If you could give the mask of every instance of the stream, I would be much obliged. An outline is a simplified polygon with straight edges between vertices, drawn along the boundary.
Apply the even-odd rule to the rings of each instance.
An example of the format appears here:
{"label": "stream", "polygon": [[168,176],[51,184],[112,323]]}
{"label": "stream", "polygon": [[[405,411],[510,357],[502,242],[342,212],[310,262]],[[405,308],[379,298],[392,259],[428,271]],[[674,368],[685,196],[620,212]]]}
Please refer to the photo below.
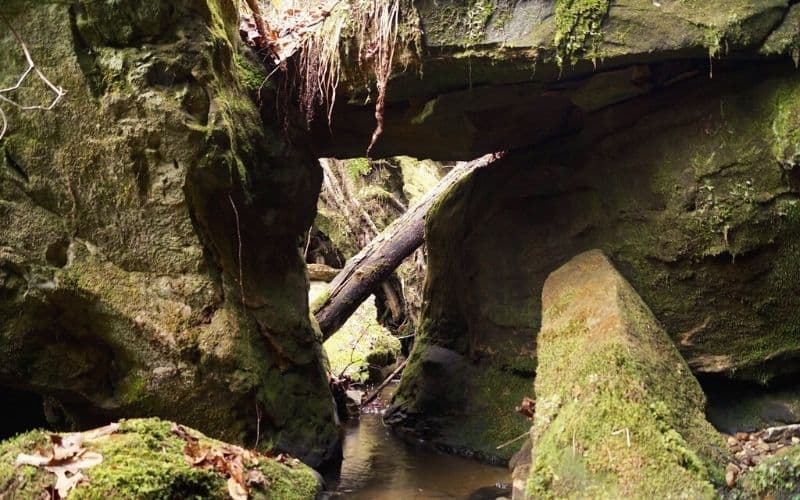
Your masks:
{"label": "stream", "polygon": [[[343,462],[338,477],[328,478],[326,498],[367,499],[373,500],[438,499],[485,499],[503,495],[502,489],[494,486],[510,483],[510,473],[506,468],[487,465],[476,461],[437,452],[422,444],[409,442],[394,434],[383,423],[380,413],[363,413],[359,420],[353,419],[346,425],[343,449]],[[387,402],[395,386],[391,384],[382,394],[382,399]]]}

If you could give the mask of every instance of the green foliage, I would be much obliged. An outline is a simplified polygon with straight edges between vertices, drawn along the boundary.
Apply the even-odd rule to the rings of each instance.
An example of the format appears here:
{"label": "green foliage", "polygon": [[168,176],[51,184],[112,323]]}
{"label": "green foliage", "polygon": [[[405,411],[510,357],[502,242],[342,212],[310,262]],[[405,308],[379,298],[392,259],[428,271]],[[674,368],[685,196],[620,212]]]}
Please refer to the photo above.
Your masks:
{"label": "green foliage", "polygon": [[556,49],[556,59],[560,67],[567,63],[574,64],[579,57],[586,56],[591,59],[595,59],[602,37],[600,28],[608,12],[610,3],[608,0],[557,0],[555,9],[556,31],[554,42]]}
{"label": "green foliage", "polygon": [[771,498],[778,499],[797,499],[800,495],[800,447],[793,447],[783,454],[778,456],[770,457],[743,475],[740,479],[736,489],[731,492],[730,498],[739,499]]}
{"label": "green foliage", "polygon": [[365,382],[369,377],[369,368],[370,362],[383,361],[387,364],[395,359],[400,353],[400,342],[388,331],[377,322],[374,302],[371,297],[359,307],[341,328],[323,344],[330,363],[330,371],[336,375],[344,374],[359,382]]}
{"label": "green foliage", "polygon": [[353,179],[357,179],[361,176],[365,176],[369,174],[372,168],[370,162],[368,158],[356,158],[352,159],[346,160],[346,168],[349,174]]}

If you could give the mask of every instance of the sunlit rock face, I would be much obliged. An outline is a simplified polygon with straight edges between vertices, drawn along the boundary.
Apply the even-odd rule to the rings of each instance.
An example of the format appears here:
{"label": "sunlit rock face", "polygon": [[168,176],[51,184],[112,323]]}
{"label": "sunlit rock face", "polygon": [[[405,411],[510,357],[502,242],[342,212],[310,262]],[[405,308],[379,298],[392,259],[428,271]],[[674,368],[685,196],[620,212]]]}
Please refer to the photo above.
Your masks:
{"label": "sunlit rock face", "polygon": [[[4,105],[10,128],[0,147],[0,384],[36,393],[46,398],[48,416],[56,426],[84,427],[123,417],[156,415],[189,424],[215,437],[252,446],[259,435],[259,445],[285,449],[315,464],[335,456],[337,438],[331,398],[322,367],[319,342],[308,317],[306,271],[297,249],[298,236],[311,224],[320,177],[315,160],[304,148],[289,149],[287,139],[294,129],[265,123],[247,91],[265,75],[240,52],[237,29],[238,3],[227,0],[88,2],[19,1],[3,2],[0,10],[23,38],[42,72],[69,93],[51,112],[18,112]],[[0,87],[10,85],[25,67],[22,52],[9,31],[2,27],[0,38]],[[47,100],[46,89],[35,80],[16,98],[33,103]],[[264,114],[274,121],[274,103],[266,92],[262,102]]]}

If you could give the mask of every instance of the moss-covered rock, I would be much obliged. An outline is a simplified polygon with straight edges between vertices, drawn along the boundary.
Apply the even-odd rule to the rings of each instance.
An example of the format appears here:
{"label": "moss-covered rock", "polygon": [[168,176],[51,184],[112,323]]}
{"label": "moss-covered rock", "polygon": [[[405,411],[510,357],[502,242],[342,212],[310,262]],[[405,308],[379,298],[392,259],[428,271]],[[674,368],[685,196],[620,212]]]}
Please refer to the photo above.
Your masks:
{"label": "moss-covered rock", "polygon": [[[285,449],[316,463],[336,455],[337,436],[331,399],[321,362],[321,346],[308,317],[306,270],[296,247],[313,218],[321,173],[310,150],[289,148],[289,135],[296,145],[304,140],[291,123],[275,123],[275,97],[267,85],[261,96],[261,113],[247,92],[258,71],[240,52],[237,27],[238,4],[230,0],[62,1],[4,0],[0,12],[18,30],[42,72],[68,93],[53,111],[23,112],[4,105],[10,126],[0,149],[0,384],[35,392],[46,397],[54,426],[83,428],[122,417],[155,415],[180,421],[226,441],[253,444],[260,422],[261,446]],[[12,84],[25,68],[24,56],[11,32],[0,28],[0,87]],[[28,103],[47,101],[46,89],[33,78],[15,97]]]}
{"label": "moss-covered rock", "polygon": [[715,498],[714,483],[721,480],[720,461],[725,455],[722,439],[704,417],[705,398],[699,385],[669,338],[642,300],[600,251],[590,251],[577,256],[548,276],[542,292],[543,322],[538,338],[537,405],[532,429],[533,455],[528,490],[531,498],[679,498]]}
{"label": "moss-covered rock", "polygon": [[[187,440],[173,430],[176,424],[152,418],[144,419],[122,420],[116,432],[92,439],[90,431],[85,433],[82,447],[88,451],[102,455],[102,463],[81,471],[87,479],[71,490],[67,498],[71,500],[111,498],[128,499],[229,498],[226,474],[205,465],[201,459],[193,465],[186,456]],[[46,452],[52,445],[49,432],[32,431],[0,443],[0,488],[5,498],[39,498],[55,486],[56,475],[31,465],[15,465],[19,454],[32,454]],[[250,484],[250,499],[314,499],[322,487],[316,473],[295,459],[288,458],[282,461],[252,453],[254,460],[243,459],[245,477],[257,471],[258,481]],[[197,442],[198,447],[222,451],[229,450],[244,452],[188,428],[180,428],[178,433],[185,433]]]}

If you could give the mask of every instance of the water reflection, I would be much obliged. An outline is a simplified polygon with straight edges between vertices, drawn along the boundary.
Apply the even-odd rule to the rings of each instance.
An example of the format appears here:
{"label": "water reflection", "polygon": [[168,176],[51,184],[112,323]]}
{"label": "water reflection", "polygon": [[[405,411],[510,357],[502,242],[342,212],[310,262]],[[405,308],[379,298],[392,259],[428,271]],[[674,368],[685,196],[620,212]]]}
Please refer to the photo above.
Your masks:
{"label": "water reflection", "polygon": [[360,421],[347,425],[344,443],[344,458],[338,483],[332,484],[330,498],[365,499],[375,500],[434,499],[464,499],[480,488],[509,481],[510,477],[507,469],[482,464],[475,461],[438,453],[423,446],[405,442],[393,434],[383,425],[380,414],[363,414]]}

